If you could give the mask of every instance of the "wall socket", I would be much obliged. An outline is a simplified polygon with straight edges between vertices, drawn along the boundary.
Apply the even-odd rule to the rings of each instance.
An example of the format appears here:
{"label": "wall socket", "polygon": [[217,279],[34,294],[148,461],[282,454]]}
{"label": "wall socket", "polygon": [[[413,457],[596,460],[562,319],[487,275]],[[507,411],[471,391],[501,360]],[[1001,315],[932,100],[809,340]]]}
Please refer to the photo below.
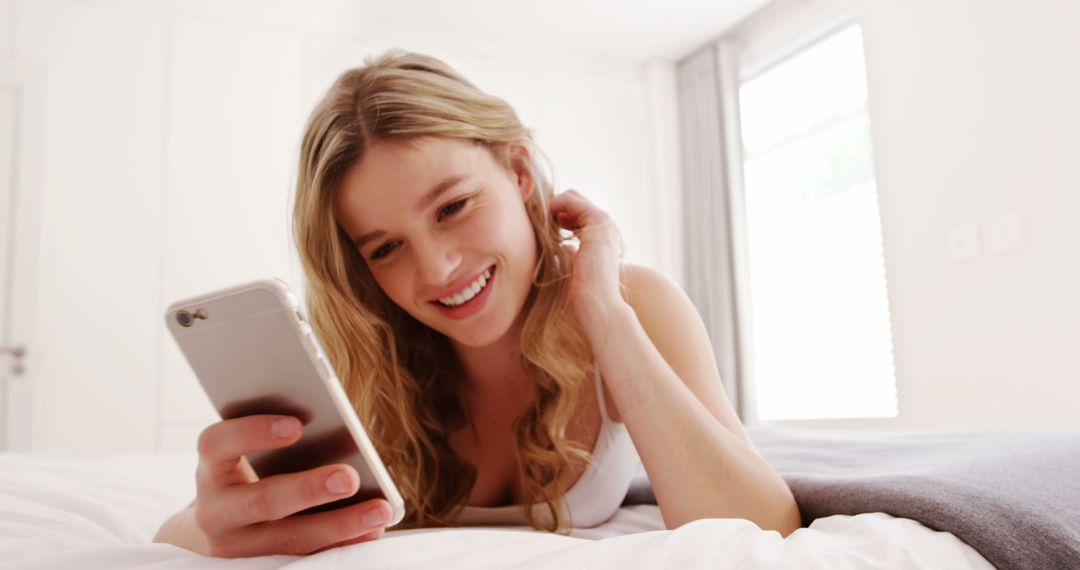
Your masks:
{"label": "wall socket", "polygon": [[1005,254],[1021,251],[1026,245],[1026,237],[1023,219],[1019,212],[1013,211],[991,216],[981,223],[969,222],[953,225],[946,228],[945,236],[947,257],[951,261],[960,263],[977,257],[984,248],[988,253]]}

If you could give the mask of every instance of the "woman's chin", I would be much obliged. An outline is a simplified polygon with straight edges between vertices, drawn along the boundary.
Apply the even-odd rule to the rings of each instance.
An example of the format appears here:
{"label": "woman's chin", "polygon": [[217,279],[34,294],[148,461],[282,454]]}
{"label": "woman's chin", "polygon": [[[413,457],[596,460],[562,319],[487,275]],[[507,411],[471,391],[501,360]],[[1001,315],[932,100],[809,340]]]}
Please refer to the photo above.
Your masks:
{"label": "woman's chin", "polygon": [[449,334],[447,335],[454,344],[472,348],[481,348],[495,344],[501,337],[501,335],[485,334],[462,334]]}
{"label": "woman's chin", "polygon": [[486,322],[478,322],[466,327],[453,327],[442,332],[456,345],[472,348],[481,348],[498,344],[505,336],[511,327],[511,323],[491,322],[496,319],[485,319]]}

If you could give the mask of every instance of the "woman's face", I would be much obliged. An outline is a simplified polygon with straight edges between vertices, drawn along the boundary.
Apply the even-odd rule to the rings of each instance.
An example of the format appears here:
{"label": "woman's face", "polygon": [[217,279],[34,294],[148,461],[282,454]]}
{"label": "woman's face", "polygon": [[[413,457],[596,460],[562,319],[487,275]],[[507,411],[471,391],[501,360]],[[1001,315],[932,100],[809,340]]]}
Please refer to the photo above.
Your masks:
{"label": "woman's face", "polygon": [[537,258],[533,232],[524,204],[533,187],[533,180],[524,168],[512,173],[500,166],[487,148],[460,139],[426,137],[403,141],[380,141],[369,147],[362,160],[348,170],[335,199],[335,218],[353,242],[381,288],[393,302],[422,323],[469,347],[488,346],[506,334],[520,313],[528,295]]}

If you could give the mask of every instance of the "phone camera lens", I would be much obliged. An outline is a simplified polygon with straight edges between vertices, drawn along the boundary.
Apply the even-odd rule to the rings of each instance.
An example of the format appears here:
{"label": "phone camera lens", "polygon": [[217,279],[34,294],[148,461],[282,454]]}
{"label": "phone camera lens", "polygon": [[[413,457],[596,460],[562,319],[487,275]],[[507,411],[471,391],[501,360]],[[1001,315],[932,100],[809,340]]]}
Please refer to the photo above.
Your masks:
{"label": "phone camera lens", "polygon": [[177,312],[176,317],[177,322],[182,326],[186,327],[190,327],[193,323],[193,319],[191,313],[182,310]]}

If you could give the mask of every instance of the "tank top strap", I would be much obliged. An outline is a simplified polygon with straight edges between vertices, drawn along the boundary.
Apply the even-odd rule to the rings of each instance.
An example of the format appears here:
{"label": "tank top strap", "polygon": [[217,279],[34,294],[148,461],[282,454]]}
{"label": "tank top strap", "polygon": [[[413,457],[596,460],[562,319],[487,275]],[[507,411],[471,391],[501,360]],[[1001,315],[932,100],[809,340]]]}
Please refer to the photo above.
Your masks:
{"label": "tank top strap", "polygon": [[594,374],[599,406],[603,422],[606,424],[614,423],[609,416],[606,400],[604,395],[603,382],[601,374],[598,366],[594,366]]}

